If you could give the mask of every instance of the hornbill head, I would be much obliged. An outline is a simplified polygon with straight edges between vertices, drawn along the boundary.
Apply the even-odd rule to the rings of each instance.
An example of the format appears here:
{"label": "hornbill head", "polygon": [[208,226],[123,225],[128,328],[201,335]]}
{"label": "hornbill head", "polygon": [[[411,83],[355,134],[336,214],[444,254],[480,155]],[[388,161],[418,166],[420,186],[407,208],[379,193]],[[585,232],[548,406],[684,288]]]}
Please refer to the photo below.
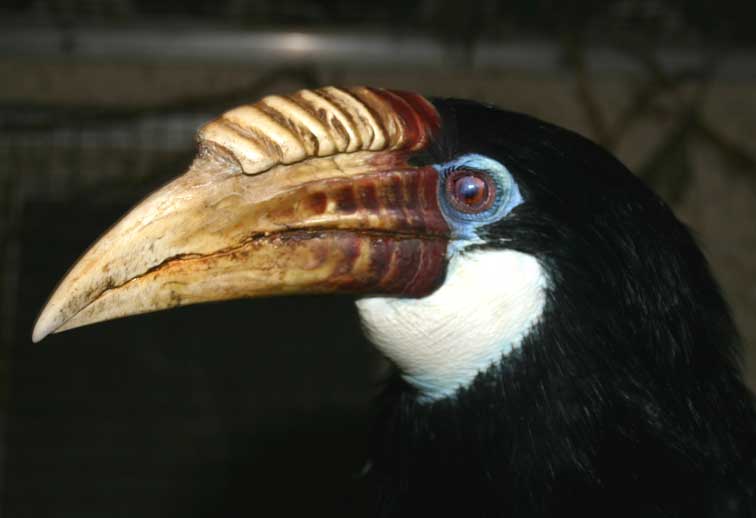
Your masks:
{"label": "hornbill head", "polygon": [[[455,152],[451,146],[458,131],[453,120],[445,123],[437,105],[416,94],[366,88],[329,88],[271,97],[232,110],[200,129],[200,153],[187,172],[144,200],[95,243],[64,278],[38,319],[32,338],[37,342],[48,334],[104,320],[198,302],[282,294],[340,292],[362,294],[358,306],[369,336],[387,355],[394,359],[427,399],[449,394],[515,344],[540,314],[546,281],[535,258],[508,249],[502,254],[474,254],[467,250],[487,243],[488,227],[503,219],[524,200],[508,166],[481,148]],[[482,108],[480,124],[488,124],[489,110]],[[476,127],[474,134],[491,138],[482,127]]]}
{"label": "hornbill head", "polygon": [[[527,116],[468,101],[424,98],[416,94],[360,87],[344,89],[331,87],[272,97],[231,110],[199,131],[200,152],[186,173],[145,199],[96,242],[67,274],[40,315],[32,335],[35,342],[52,333],[113,318],[194,303],[244,297],[333,292],[360,294],[356,304],[368,336],[399,368],[401,389],[386,417],[386,447],[376,447],[376,469],[396,474],[403,492],[409,481],[433,495],[453,480],[475,494],[492,487],[544,507],[536,483],[555,494],[555,480],[569,472],[560,498],[569,500],[578,487],[650,487],[687,470],[726,472],[735,460],[751,410],[736,368],[736,336],[730,315],[695,241],[666,205],[605,150],[573,133]],[[433,465],[454,468],[454,477],[442,479],[434,474],[418,480],[413,474]],[[459,455],[460,444],[480,446]],[[726,411],[727,419],[710,417]]]}

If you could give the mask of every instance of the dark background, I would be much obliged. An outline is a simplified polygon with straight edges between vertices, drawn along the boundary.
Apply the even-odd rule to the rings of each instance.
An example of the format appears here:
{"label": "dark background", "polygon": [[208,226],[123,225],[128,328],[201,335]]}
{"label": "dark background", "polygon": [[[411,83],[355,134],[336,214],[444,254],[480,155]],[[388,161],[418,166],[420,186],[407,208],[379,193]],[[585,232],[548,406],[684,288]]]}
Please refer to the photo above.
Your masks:
{"label": "dark background", "polygon": [[0,439],[0,507],[5,516],[213,516],[302,513],[358,516],[368,514],[372,495],[357,476],[365,464],[371,400],[388,368],[361,336],[352,301],[339,296],[241,301],[197,306],[115,321],[54,335],[34,346],[29,340],[35,317],[60,277],[94,239],[146,193],[184,170],[194,153],[192,134],[201,123],[232,106],[269,94],[328,84],[367,84],[437,95],[475,98],[532,114],[579,131],[608,147],[664,196],[697,234],[730,301],[744,337],[746,374],[752,387],[756,378],[756,321],[756,112],[756,3],[687,1],[515,2],[390,1],[360,5],[353,2],[257,1],[38,0],[4,2],[0,8]]}

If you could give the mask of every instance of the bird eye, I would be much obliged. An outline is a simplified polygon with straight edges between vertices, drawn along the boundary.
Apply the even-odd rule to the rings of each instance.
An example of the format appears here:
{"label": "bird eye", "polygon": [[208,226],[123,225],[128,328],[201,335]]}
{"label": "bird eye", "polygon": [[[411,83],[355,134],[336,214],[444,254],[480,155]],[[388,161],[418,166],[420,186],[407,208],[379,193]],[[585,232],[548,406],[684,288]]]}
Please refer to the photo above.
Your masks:
{"label": "bird eye", "polygon": [[432,166],[439,172],[438,193],[439,204],[455,239],[466,241],[478,239],[477,230],[498,220],[505,216],[515,207],[523,202],[518,186],[510,172],[502,163],[482,155],[472,153],[459,156],[452,160]]}
{"label": "bird eye", "polygon": [[454,171],[446,177],[446,191],[449,202],[456,210],[466,213],[477,213],[485,211],[491,207],[496,197],[496,182],[487,174],[477,171],[464,169]]}

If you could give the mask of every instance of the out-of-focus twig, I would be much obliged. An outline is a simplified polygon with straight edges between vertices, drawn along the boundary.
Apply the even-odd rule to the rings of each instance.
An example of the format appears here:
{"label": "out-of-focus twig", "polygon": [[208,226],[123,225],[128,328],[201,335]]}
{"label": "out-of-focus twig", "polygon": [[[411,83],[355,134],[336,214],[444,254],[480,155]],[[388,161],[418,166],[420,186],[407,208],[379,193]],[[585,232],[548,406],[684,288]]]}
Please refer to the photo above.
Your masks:
{"label": "out-of-focus twig", "polygon": [[[306,88],[319,86],[319,73],[311,67],[283,67],[272,70],[247,86],[218,94],[191,97],[158,105],[147,105],[123,107],[97,107],[70,105],[62,108],[58,105],[49,105],[24,103],[23,107],[5,104],[0,107],[7,114],[0,122],[0,131],[46,131],[60,127],[86,125],[90,127],[107,126],[116,123],[142,117],[173,113],[191,113],[206,112],[217,113],[230,107],[257,99],[281,81],[292,81]],[[20,116],[14,117],[12,113],[14,109],[27,111],[31,108],[37,113],[45,113],[44,117],[35,120]]]}
{"label": "out-of-focus twig", "polygon": [[735,170],[756,180],[756,159],[743,148],[723,135],[702,118],[701,110],[705,103],[719,63],[723,61],[721,49],[712,53],[693,66],[673,73],[666,70],[656,57],[655,49],[640,44],[633,48],[617,48],[637,61],[644,72],[643,78],[633,92],[630,100],[611,123],[598,102],[580,36],[572,34],[565,38],[565,53],[576,78],[576,96],[591,126],[594,137],[599,143],[611,149],[617,147],[637,123],[648,118],[662,118],[673,121],[672,128],[665,134],[638,171],[662,196],[672,203],[678,202],[689,188],[693,178],[689,150],[690,138],[702,137],[736,165]]}
{"label": "out-of-focus twig", "polygon": [[712,145],[727,159],[735,166],[733,170],[756,181],[756,158],[749,153],[741,146],[717,131],[699,116],[693,122],[696,135],[701,137]]}
{"label": "out-of-focus twig", "polygon": [[584,110],[594,136],[598,142],[605,142],[609,140],[608,127],[605,117],[596,99],[595,93],[593,89],[591,77],[584,56],[584,49],[579,38],[574,35],[570,35],[565,38],[566,61],[572,66],[574,71],[576,80],[576,93],[578,101]]}

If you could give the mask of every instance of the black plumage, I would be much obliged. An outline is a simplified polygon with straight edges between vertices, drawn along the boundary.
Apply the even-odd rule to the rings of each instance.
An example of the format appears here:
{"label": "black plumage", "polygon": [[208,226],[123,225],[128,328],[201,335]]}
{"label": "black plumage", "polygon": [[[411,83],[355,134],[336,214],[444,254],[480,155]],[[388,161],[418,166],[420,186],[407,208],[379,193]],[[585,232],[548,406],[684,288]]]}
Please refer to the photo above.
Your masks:
{"label": "black plumage", "polygon": [[466,101],[435,100],[443,119],[443,136],[418,162],[438,163],[464,153],[479,153],[504,163],[517,181],[526,203],[482,231],[483,248],[511,248],[535,256],[550,278],[543,317],[520,347],[452,396],[431,403],[419,401],[413,388],[395,376],[381,398],[373,440],[370,477],[381,486],[380,513],[384,516],[485,516],[742,517],[755,515],[756,413],[739,371],[740,343],[730,312],[696,242],[669,207],[609,153],[576,134],[526,116]]}
{"label": "black plumage", "polygon": [[[578,135],[529,117],[467,101],[435,100],[438,113],[415,94],[359,89],[323,89],[276,101],[290,107],[269,120],[270,107],[229,112],[246,120],[243,132],[216,120],[222,143],[210,140],[185,174],[138,205],[86,253],[53,294],[35,326],[33,338],[101,320],[185,304],[247,296],[341,291],[389,297],[357,301],[370,340],[406,371],[389,382],[379,404],[368,474],[381,490],[377,510],[381,516],[580,517],[746,517],[756,515],[756,413],[739,368],[740,343],[729,310],[693,236],[658,197],[607,152]],[[249,163],[264,146],[250,146],[250,134],[268,143],[267,131],[295,150],[301,142],[297,123],[315,120],[300,106],[303,96],[318,100],[318,120],[343,137],[343,121],[359,122],[352,133],[367,136],[386,131],[398,147],[370,151],[360,136],[356,156],[316,142],[305,157],[285,155],[278,145]],[[502,261],[501,278],[488,281],[494,259]],[[267,160],[278,164],[267,174],[256,169]],[[239,156],[257,172],[247,175]],[[488,249],[511,252],[485,255]],[[227,144],[241,153],[228,155]],[[337,107],[347,101],[352,111]]]}

